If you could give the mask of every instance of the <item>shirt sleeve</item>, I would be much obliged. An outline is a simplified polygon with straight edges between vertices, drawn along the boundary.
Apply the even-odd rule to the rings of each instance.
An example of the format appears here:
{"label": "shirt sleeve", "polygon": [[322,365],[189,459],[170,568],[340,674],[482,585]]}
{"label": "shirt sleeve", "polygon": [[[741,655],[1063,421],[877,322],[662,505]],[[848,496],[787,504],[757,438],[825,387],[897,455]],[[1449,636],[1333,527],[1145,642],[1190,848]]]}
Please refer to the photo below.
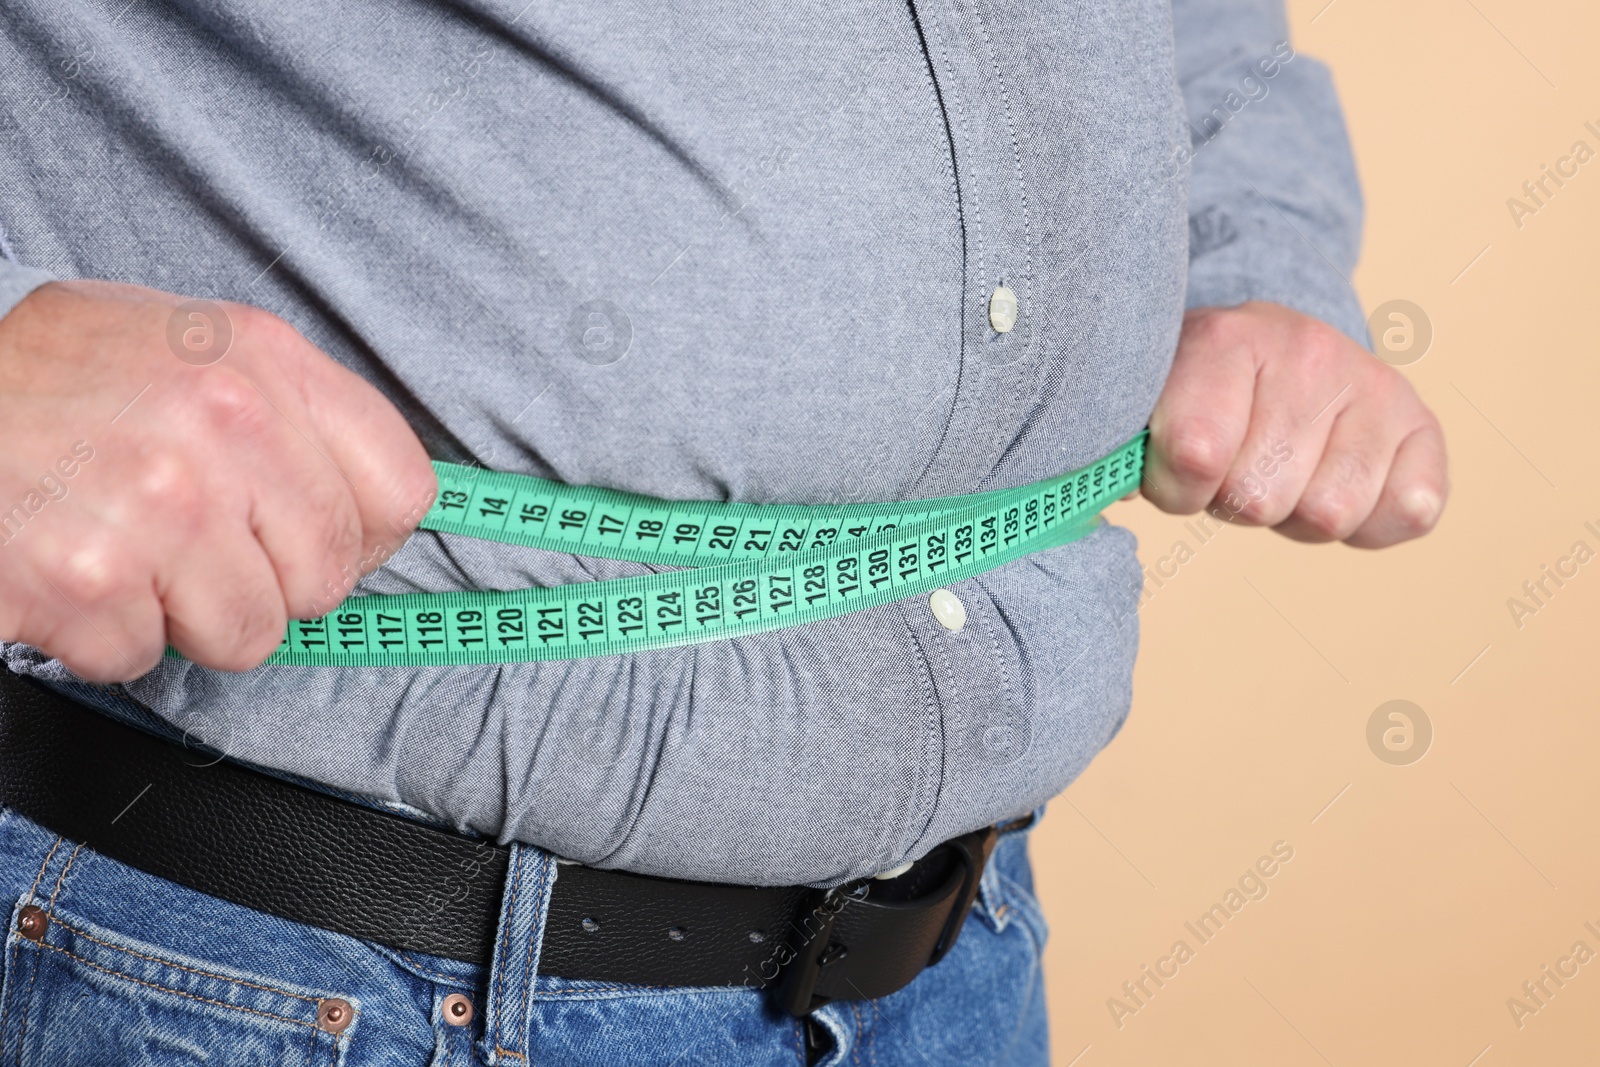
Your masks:
{"label": "shirt sleeve", "polygon": [[0,258],[0,318],[7,314],[30,293],[36,288],[52,279],[50,275],[34,268],[24,266],[8,259]]}
{"label": "shirt sleeve", "polygon": [[1282,0],[1173,0],[1177,70],[1187,115],[1190,142],[1175,151],[1173,171],[1190,171],[1190,270],[1186,306],[1229,306],[1251,300],[1274,301],[1327,322],[1370,348],[1365,315],[1349,278],[1359,252],[1363,204],[1349,140],[1329,71],[1322,64],[1297,52],[1289,40]]}

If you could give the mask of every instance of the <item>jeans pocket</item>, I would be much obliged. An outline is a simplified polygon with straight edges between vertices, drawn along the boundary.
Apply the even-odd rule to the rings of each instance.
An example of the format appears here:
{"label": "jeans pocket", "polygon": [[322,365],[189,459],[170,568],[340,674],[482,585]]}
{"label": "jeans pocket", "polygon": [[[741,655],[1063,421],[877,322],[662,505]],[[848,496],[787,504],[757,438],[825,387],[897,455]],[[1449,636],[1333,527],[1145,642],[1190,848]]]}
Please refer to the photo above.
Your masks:
{"label": "jeans pocket", "polygon": [[112,1063],[157,1066],[204,1063],[247,1063],[264,1067],[340,1066],[359,1022],[359,1006],[348,999],[297,988],[170,952],[96,925],[57,907],[46,913],[24,898],[15,906],[5,947],[4,981],[0,986],[0,1063],[8,1067],[85,1067]]}
{"label": "jeans pocket", "polygon": [[1027,929],[1035,945],[1036,951],[1042,956],[1049,932],[1041,904],[1032,890],[1001,872],[998,879],[1000,896],[1004,902],[1002,906],[1010,910],[1013,918]]}
{"label": "jeans pocket", "polygon": [[[1041,954],[1048,935],[1048,928],[1041,905],[1032,886],[1032,870],[1026,846],[1034,823],[1019,830],[1002,834],[980,884],[980,897],[975,911],[994,932],[1003,932],[1013,921],[1022,924]],[[1036,811],[1034,815],[1035,822],[1042,812]]]}

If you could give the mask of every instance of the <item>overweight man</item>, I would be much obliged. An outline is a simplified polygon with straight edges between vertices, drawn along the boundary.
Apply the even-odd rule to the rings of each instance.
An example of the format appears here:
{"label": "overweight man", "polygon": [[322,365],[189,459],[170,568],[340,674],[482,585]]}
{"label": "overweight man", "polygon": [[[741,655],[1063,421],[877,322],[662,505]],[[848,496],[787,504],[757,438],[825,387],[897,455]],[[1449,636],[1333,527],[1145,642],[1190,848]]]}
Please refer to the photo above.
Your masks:
{"label": "overweight man", "polygon": [[1373,356],[1351,281],[1362,215],[1358,183],[1329,72],[1291,44],[1278,0],[924,0],[822,4],[233,0],[19,0],[0,12],[0,891],[9,919],[0,987],[0,1059],[23,1064],[1043,1064],[1049,1055],[1039,957],[1045,933],[1025,850],[1035,816],[1120,729],[1130,705],[1141,576],[1133,536],[1094,515],[1127,488],[1174,514],[1202,510],[1299,540],[1377,549],[1429,531],[1447,496],[1441,430],[1403,377]]}

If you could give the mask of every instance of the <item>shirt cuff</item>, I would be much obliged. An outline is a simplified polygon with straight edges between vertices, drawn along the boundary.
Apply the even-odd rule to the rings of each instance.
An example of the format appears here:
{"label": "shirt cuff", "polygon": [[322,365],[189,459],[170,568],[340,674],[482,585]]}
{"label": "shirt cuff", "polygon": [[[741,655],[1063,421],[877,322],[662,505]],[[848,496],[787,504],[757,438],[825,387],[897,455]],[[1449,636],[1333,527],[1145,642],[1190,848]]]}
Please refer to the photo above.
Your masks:
{"label": "shirt cuff", "polygon": [[6,260],[0,259],[0,318],[5,316],[32,291],[47,282],[54,280],[51,275],[43,271]]}
{"label": "shirt cuff", "polygon": [[1186,297],[1186,308],[1234,306],[1249,301],[1268,301],[1280,304],[1332,325],[1367,349],[1372,348],[1363,307],[1349,279],[1285,220],[1266,218],[1254,211],[1234,213],[1221,206],[1207,209],[1191,219],[1191,261]]}

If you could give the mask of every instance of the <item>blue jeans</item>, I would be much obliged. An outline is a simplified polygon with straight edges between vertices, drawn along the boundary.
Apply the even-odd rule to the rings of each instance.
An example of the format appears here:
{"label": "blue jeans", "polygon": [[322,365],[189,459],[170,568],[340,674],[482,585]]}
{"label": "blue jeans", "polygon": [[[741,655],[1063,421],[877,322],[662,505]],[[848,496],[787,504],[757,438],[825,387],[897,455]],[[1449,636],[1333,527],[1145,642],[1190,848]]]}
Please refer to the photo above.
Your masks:
{"label": "blue jeans", "polygon": [[[560,866],[542,850],[514,846],[491,967],[398,951],[247,909],[143,873],[64,839],[13,811],[0,809],[0,890],[11,905],[0,992],[0,1067],[47,1067],[218,1064],[264,1067],[454,1065],[680,1065],[804,1065],[802,1024],[776,1010],[766,994],[746,988],[658,988],[566,979],[539,973],[538,949],[551,886]],[[829,1065],[1031,1065],[1048,1063],[1041,962],[1046,929],[1033,891],[1024,830],[1002,837],[960,939],[946,958],[896,994],[873,1001],[831,1003],[815,1015],[836,1046],[822,1062]],[[337,997],[352,1009],[342,1033],[317,1026],[319,1006]],[[464,1026],[447,1022],[442,1002],[453,993],[471,998],[473,1018]]]}

